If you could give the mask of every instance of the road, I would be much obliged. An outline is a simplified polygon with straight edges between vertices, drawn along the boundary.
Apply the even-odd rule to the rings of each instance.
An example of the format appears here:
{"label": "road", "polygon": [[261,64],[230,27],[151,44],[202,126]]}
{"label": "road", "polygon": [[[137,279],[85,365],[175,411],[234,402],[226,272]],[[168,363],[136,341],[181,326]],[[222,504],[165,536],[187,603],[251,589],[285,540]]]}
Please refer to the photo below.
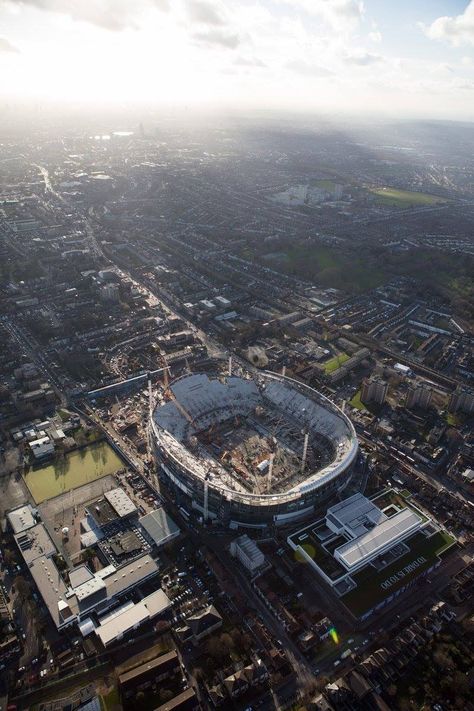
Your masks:
{"label": "road", "polygon": [[426,484],[437,489],[438,492],[443,489],[448,491],[464,503],[468,504],[472,498],[468,495],[465,495],[459,488],[456,483],[447,477],[442,476],[434,472],[426,473],[406,461],[403,453],[399,453],[400,457],[396,458],[395,453],[382,441],[377,440],[375,436],[372,440],[368,438],[360,431],[364,428],[356,423],[355,426],[359,440],[363,442],[366,447],[380,454],[384,454],[386,458],[391,458],[397,466],[416,478],[422,479]]}
{"label": "road", "polygon": [[42,348],[36,339],[30,334],[26,334],[20,326],[5,316],[0,318],[1,322],[12,337],[20,346],[51,384],[61,402],[61,405],[65,406],[67,402],[67,398],[62,390],[62,386],[60,382],[42,353]]}
{"label": "road", "polygon": [[271,613],[255,592],[245,574],[230,556],[228,552],[217,538],[211,534],[197,533],[200,539],[216,556],[222,566],[227,572],[238,588],[246,597],[251,607],[255,607],[268,628],[276,638],[283,642],[283,647],[298,677],[298,682],[302,688],[314,681],[314,676],[309,663],[287,634],[283,626]]}

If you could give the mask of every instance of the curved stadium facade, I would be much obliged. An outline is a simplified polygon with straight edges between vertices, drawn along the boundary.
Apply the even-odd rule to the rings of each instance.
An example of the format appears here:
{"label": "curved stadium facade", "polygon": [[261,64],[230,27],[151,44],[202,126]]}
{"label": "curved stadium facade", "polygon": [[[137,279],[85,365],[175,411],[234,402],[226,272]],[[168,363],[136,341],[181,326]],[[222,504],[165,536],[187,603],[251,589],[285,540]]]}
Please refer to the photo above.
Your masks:
{"label": "curved stadium facade", "polygon": [[186,375],[174,381],[168,390],[169,398],[158,404],[152,415],[151,426],[156,455],[168,487],[173,490],[177,504],[187,511],[196,510],[204,517],[234,528],[239,526],[260,528],[270,525],[282,525],[311,514],[348,485],[357,458],[358,444],[353,425],[343,412],[317,391],[294,380],[271,373],[259,373],[249,377],[210,377],[205,374]]}

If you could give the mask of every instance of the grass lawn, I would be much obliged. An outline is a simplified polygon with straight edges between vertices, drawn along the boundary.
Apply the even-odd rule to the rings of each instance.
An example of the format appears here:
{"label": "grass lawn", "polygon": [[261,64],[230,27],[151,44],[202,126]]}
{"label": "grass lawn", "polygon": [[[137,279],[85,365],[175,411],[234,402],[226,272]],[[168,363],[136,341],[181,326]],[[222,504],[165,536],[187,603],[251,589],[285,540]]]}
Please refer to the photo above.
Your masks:
{"label": "grass lawn", "polygon": [[358,390],[353,397],[349,402],[350,405],[355,408],[362,411],[368,410],[364,404],[361,400],[361,390]]}
{"label": "grass lawn", "polygon": [[[343,602],[354,615],[359,616],[380,603],[386,598],[392,594],[435,564],[438,558],[449,548],[455,544],[455,540],[443,531],[439,531],[428,539],[421,533],[416,534],[406,543],[410,548],[409,552],[382,570],[377,571],[370,565],[359,573],[352,576],[357,585],[355,589],[349,592],[341,598]],[[424,560],[413,571],[401,574],[404,568],[422,556]],[[382,584],[394,575],[399,578],[387,589],[382,589]]]}
{"label": "grass lawn", "polygon": [[335,356],[325,363],[324,366],[325,371],[327,374],[331,373],[336,370],[343,365],[343,363],[349,360],[349,355],[345,354],[346,353],[342,353],[336,356]]}
{"label": "grass lawn", "polygon": [[445,418],[446,416],[446,421],[448,425],[455,427],[459,425],[460,423],[458,417],[453,413],[447,412]]}
{"label": "grass lawn", "polygon": [[35,466],[23,475],[26,484],[37,504],[83,485],[89,482],[114,473],[124,467],[124,463],[108,443],[103,441],[71,452],[55,459],[50,463],[46,463],[42,466]]}
{"label": "grass lawn", "polygon": [[316,187],[326,190],[330,192],[334,190],[336,184],[333,180],[327,179],[320,179],[312,181],[311,182],[311,186]]}
{"label": "grass lawn", "polygon": [[388,188],[374,188],[370,190],[376,197],[379,204],[403,208],[414,206],[424,206],[447,202],[446,199],[434,195],[413,191],[402,190],[386,187]]}
{"label": "grass lawn", "polygon": [[307,278],[316,279],[322,287],[331,287],[348,291],[360,292],[380,286],[389,277],[383,267],[373,261],[368,260],[366,256],[354,251],[348,252],[323,245],[297,245],[289,248],[282,255],[279,265],[282,270]]}

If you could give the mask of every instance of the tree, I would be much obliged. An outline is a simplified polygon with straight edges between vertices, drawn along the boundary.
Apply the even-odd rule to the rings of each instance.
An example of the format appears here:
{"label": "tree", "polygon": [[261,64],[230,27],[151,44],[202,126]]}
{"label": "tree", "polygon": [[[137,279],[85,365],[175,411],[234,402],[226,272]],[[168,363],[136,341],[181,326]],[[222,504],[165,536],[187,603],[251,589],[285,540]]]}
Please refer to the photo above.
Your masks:
{"label": "tree", "polygon": [[166,688],[162,689],[160,689],[159,694],[160,701],[164,703],[171,700],[174,696],[173,692],[170,690]]}
{"label": "tree", "polygon": [[95,558],[95,553],[93,549],[89,547],[83,550],[82,556],[84,561],[90,561]]}
{"label": "tree", "polygon": [[207,644],[207,650],[209,655],[215,659],[221,659],[228,656],[234,645],[232,638],[228,633],[224,633],[219,636],[214,636],[210,638]]}
{"label": "tree", "polygon": [[18,575],[14,581],[18,596],[20,599],[21,605],[30,597],[31,593],[31,587],[28,581],[22,576]]}

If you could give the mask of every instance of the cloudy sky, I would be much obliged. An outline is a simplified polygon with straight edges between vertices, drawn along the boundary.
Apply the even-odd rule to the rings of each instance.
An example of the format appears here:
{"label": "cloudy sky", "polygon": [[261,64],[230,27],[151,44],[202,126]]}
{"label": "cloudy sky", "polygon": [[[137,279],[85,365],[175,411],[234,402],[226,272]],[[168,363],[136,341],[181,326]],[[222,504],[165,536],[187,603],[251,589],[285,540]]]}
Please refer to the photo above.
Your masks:
{"label": "cloudy sky", "polygon": [[474,120],[474,1],[460,0],[0,0],[0,95],[2,99],[80,102],[144,102],[152,104],[317,111],[371,111],[410,116],[427,116]]}

